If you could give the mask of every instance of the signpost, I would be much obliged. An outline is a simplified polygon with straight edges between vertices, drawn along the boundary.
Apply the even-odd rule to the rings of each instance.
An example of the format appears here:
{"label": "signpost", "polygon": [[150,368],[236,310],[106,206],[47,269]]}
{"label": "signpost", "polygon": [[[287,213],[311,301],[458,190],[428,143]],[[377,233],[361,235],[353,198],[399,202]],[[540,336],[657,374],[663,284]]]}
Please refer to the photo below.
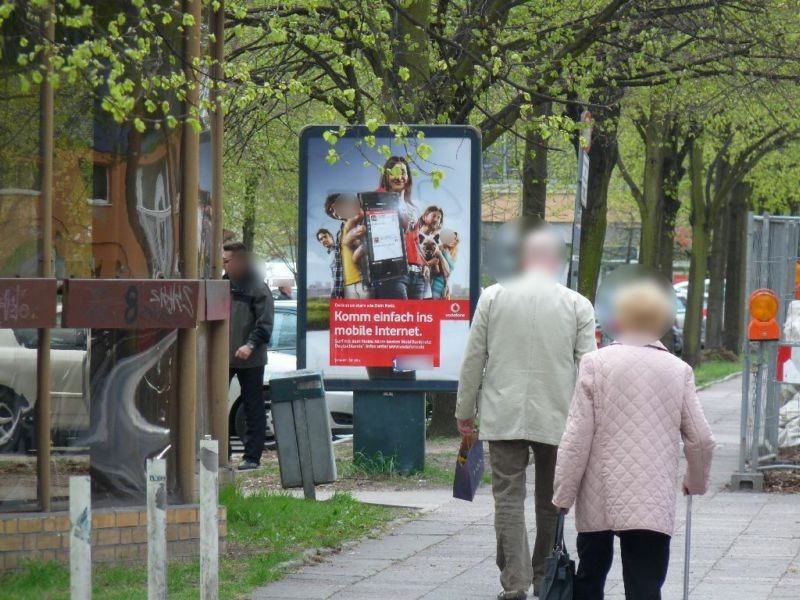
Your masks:
{"label": "signpost", "polygon": [[581,142],[578,152],[578,177],[574,210],[574,218],[572,227],[571,246],[571,255],[569,283],[570,289],[578,290],[578,282],[582,210],[586,208],[587,204],[590,160],[589,155],[591,147],[591,138],[592,134],[591,115],[588,111],[584,111],[581,120],[584,126],[581,131]]}

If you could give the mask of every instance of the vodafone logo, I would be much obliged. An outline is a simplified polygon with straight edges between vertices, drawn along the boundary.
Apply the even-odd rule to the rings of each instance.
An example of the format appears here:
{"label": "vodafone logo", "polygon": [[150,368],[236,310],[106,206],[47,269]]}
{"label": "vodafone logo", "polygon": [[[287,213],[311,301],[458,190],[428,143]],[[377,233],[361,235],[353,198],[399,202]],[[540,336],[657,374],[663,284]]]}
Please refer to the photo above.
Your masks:
{"label": "vodafone logo", "polygon": [[453,313],[459,313],[461,310],[460,304],[453,302],[450,307],[450,311]]}

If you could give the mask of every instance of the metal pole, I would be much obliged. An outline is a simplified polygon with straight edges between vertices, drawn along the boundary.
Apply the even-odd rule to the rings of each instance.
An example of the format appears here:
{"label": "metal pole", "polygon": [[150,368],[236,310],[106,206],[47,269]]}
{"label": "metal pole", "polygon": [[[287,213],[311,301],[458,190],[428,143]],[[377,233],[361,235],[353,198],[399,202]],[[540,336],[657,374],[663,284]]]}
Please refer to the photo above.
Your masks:
{"label": "metal pole", "polygon": [[[42,60],[46,72],[40,87],[40,206],[41,242],[39,246],[42,278],[51,278],[55,275],[52,261],[53,241],[53,174],[54,92],[51,80],[53,70],[51,61],[55,27],[55,1],[50,0],[42,17],[44,33]],[[37,451],[37,493],[40,509],[48,512],[51,508],[50,435],[51,400],[50,393],[50,357],[51,329],[39,329],[37,351],[37,375],[36,400],[34,414],[35,420]]]}
{"label": "metal pole", "polygon": [[201,583],[200,596],[202,600],[217,600],[219,596],[219,547],[218,492],[219,446],[217,441],[205,435],[205,439],[200,442],[200,561]]}
{"label": "metal pole", "polygon": [[690,562],[691,540],[692,516],[692,495],[687,495],[686,517],[685,536],[684,576],[683,587],[683,600],[689,600],[689,580]]}
{"label": "metal pole", "polygon": [[91,498],[91,491],[90,478],[86,476],[71,476],[69,482],[69,501],[70,523],[69,535],[70,559],[70,587],[72,600],[90,600],[92,593],[91,535],[92,529]]}
{"label": "metal pole", "polygon": [[167,543],[166,539],[167,513],[166,462],[163,458],[147,459],[147,534],[148,600],[167,600]]}
{"label": "metal pole", "polygon": [[759,441],[761,424],[762,408],[762,387],[765,370],[765,364],[764,342],[757,342],[759,347],[758,354],[758,361],[755,385],[754,405],[753,428],[750,451],[750,472],[757,472],[758,468],[759,448]]}
{"label": "metal pole", "polygon": [[[221,103],[221,92],[218,87],[223,77],[222,64],[224,57],[224,2],[220,2],[218,10],[211,13],[211,29],[215,38],[211,46],[213,62],[211,70],[212,85],[211,90],[211,97],[214,108],[211,121],[212,167],[212,234],[211,255],[212,277],[219,280],[222,276],[223,212],[223,163],[224,115]],[[209,336],[209,381],[212,436],[219,442],[219,466],[227,469],[229,462],[229,442],[227,397],[229,384],[229,363],[228,348],[229,324],[227,320],[208,322]]]}
{"label": "metal pole", "polygon": [[[178,371],[177,476],[182,498],[185,503],[193,503],[195,498],[196,447],[197,333],[196,329],[181,329],[178,333]],[[181,141],[182,167],[180,225],[182,277],[188,279],[198,279],[198,238],[197,234],[199,167],[199,133],[191,126],[184,122]],[[185,110],[189,113],[198,110],[200,85],[194,63],[200,56],[200,33],[202,0],[184,0],[183,11],[193,16],[193,24],[185,28],[184,36],[184,55],[186,79],[189,85],[186,92]]]}
{"label": "metal pole", "polygon": [[[747,335],[748,309],[743,309],[742,314],[742,320],[743,344],[742,348],[743,356],[742,399],[741,403],[740,426],[739,473],[744,473],[745,469],[747,446],[747,427],[749,416],[750,374],[751,365],[750,356],[751,345]],[[751,259],[753,259],[754,217],[753,213],[749,212],[747,218],[747,230],[745,260],[745,272],[744,285],[746,292],[744,298],[748,298],[752,290],[750,281],[752,274]]]}

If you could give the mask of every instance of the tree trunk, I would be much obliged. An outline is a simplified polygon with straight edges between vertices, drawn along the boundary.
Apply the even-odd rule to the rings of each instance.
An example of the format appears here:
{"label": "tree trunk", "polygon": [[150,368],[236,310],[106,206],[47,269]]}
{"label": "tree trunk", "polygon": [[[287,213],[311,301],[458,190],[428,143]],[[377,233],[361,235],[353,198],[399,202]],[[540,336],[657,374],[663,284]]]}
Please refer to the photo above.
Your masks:
{"label": "tree trunk", "polygon": [[428,429],[428,436],[435,437],[452,437],[458,435],[456,425],[455,413],[457,394],[450,392],[437,392],[428,394],[428,398],[432,405],[432,412],[431,419]]}
{"label": "tree trunk", "polygon": [[749,184],[741,182],[735,186],[731,194],[730,205],[730,217],[727,230],[728,257],[726,267],[726,288],[724,310],[723,346],[726,350],[739,354],[742,348],[744,311],[746,290],[746,280],[747,214],[750,191]]}
{"label": "tree trunk", "polygon": [[596,113],[589,161],[589,179],[587,193],[587,205],[582,214],[581,225],[580,268],[578,274],[578,291],[594,303],[602,261],[603,250],[607,226],[607,199],[611,176],[616,164],[618,151],[617,132],[619,113],[619,104],[615,102],[610,110]]}
{"label": "tree trunk", "polygon": [[256,223],[256,205],[257,191],[259,183],[259,176],[254,172],[247,176],[245,184],[244,203],[242,230],[242,241],[249,251],[254,250],[254,243]]}
{"label": "tree trunk", "polygon": [[675,243],[675,227],[677,219],[677,215],[681,205],[679,187],[685,173],[684,161],[685,153],[681,146],[675,126],[669,132],[670,138],[664,152],[663,159],[662,174],[663,180],[661,201],[663,217],[660,224],[659,243],[659,262],[658,269],[668,280],[672,281]]}
{"label": "tree trunk", "polygon": [[395,96],[390,98],[383,111],[390,122],[421,123],[433,121],[436,117],[434,107],[435,97],[422,92],[430,85],[430,62],[426,53],[421,50],[429,47],[428,27],[432,12],[431,0],[411,0],[403,3],[403,9],[395,12],[394,18],[396,39],[402,42],[395,46],[394,69],[387,74],[391,85],[384,85],[385,92]]}
{"label": "tree trunk", "polygon": [[705,348],[711,350],[719,350],[722,346],[722,340],[725,275],[726,271],[728,238],[727,233],[728,223],[730,216],[730,207],[726,205],[721,212],[720,217],[714,227],[709,260],[709,278],[707,308]]}
{"label": "tree trunk", "polygon": [[[730,217],[730,202],[726,199],[720,213],[713,226],[713,237],[709,261],[709,277],[705,348],[711,350],[718,350],[722,345],[722,334],[724,295],[724,281],[726,266],[727,242],[728,244],[727,228]],[[728,176],[729,168],[726,162],[722,161],[717,171],[717,187]]]}
{"label": "tree trunk", "polygon": [[683,357],[686,362],[693,366],[699,363],[701,342],[702,305],[709,249],[708,211],[704,191],[704,169],[701,143],[694,138],[690,151],[690,168],[692,215],[692,248],[690,262],[688,297],[684,329],[684,344]]}
{"label": "tree trunk", "polygon": [[659,248],[662,217],[663,179],[664,154],[663,125],[664,116],[653,106],[645,128],[645,161],[641,211],[642,227],[640,239],[640,250],[639,263],[657,270],[660,258]]}
{"label": "tree trunk", "polygon": [[[526,131],[525,151],[522,174],[522,215],[545,217],[548,174],[548,151],[545,140],[539,135],[537,129],[531,127]],[[534,115],[539,116],[549,115],[551,107],[550,103],[544,103],[534,106]]]}

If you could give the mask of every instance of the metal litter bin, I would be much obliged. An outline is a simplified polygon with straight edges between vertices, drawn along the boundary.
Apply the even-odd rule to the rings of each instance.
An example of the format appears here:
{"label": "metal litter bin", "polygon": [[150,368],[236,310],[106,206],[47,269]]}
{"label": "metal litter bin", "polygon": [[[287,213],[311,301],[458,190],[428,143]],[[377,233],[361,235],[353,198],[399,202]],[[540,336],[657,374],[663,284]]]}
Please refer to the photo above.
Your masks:
{"label": "metal litter bin", "polygon": [[283,488],[303,487],[306,498],[315,498],[314,485],[334,482],[337,477],[328,410],[321,372],[309,370],[300,370],[274,375],[270,380],[273,425],[277,444],[281,481]]}

